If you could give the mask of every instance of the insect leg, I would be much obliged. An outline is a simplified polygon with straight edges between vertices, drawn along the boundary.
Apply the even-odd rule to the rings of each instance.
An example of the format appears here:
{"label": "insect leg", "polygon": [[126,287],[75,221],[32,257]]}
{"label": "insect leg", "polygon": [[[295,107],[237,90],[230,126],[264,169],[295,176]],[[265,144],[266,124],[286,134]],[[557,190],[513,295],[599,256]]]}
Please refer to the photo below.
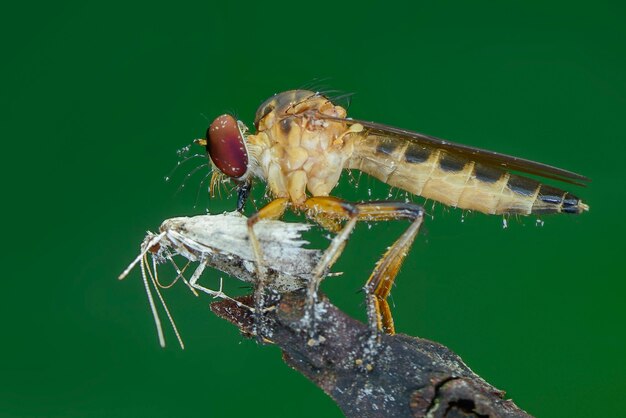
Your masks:
{"label": "insect leg", "polygon": [[368,319],[373,328],[391,334],[395,333],[392,315],[387,299],[400,268],[418,232],[423,220],[424,212],[421,206],[411,202],[368,202],[359,205],[360,217],[375,221],[405,219],[413,221],[407,229],[388,249],[377,263],[364,288],[368,299]]}
{"label": "insect leg", "polygon": [[200,263],[194,272],[192,276],[189,281],[189,285],[193,288],[199,290],[208,294],[215,298],[219,298],[226,299],[233,302],[238,306],[244,308],[251,309],[251,308],[237,300],[230,297],[223,293],[222,289],[221,282],[219,291],[215,291],[198,284],[197,282],[207,266],[209,265],[208,260],[204,259]]}
{"label": "insect leg", "polygon": [[377,201],[358,203],[349,203],[333,197],[315,197],[308,199],[305,203],[309,216],[326,228],[332,230],[340,220],[348,218],[348,222],[334,239],[317,267],[309,286],[309,304],[314,303],[319,285],[332,265],[341,253],[352,230],[356,221],[382,221],[402,219],[407,219],[413,221],[410,226],[386,252],[377,263],[364,288],[367,296],[368,308],[368,320],[374,332],[383,331],[390,334],[394,333],[393,320],[387,299],[396,276],[409,249],[416,236],[423,219],[423,209],[418,204],[401,202]]}
{"label": "insect leg", "polygon": [[[313,272],[312,279],[309,283],[307,297],[307,303],[310,308],[317,299],[317,294],[321,281],[327,274],[329,270],[342,252],[347,242],[348,237],[354,228],[358,219],[358,210],[356,205],[349,203],[337,198],[324,196],[325,197],[313,197],[306,200],[303,204],[308,216],[325,228],[333,232],[338,232],[327,249]],[[339,222],[343,219],[348,219],[348,222],[342,229]]]}
{"label": "insect leg", "polygon": [[[257,273],[257,281],[254,296],[256,322],[257,326],[261,324],[261,317],[264,306],[264,292],[266,284],[266,276],[262,250],[255,232],[254,231],[254,225],[263,219],[278,219],[283,215],[290,201],[285,198],[279,198],[272,201],[248,218],[247,223],[248,234],[251,243],[254,256],[256,261]],[[261,340],[263,332],[257,329],[257,337]]]}

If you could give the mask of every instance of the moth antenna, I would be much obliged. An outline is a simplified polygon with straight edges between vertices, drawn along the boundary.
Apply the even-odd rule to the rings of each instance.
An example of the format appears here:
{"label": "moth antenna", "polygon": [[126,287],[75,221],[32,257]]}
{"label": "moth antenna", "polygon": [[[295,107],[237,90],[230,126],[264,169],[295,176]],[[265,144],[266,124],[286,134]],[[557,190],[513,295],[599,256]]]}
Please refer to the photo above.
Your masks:
{"label": "moth antenna", "polygon": [[176,195],[177,194],[184,188],[185,184],[189,178],[201,169],[205,167],[208,167],[208,163],[204,163],[194,169],[186,175],[183,181],[176,191]]}
{"label": "moth antenna", "polygon": [[[169,320],[173,330],[180,345],[181,349],[185,350],[184,349],[184,344],[175,323],[163,298],[160,292],[159,287],[156,282],[154,277],[149,268],[148,270],[152,284],[154,288],[164,310]],[[166,346],[164,340],[163,341],[162,347]],[[161,325],[159,320],[159,329]],[[162,335],[162,328],[161,330],[161,337]]]}
{"label": "moth antenna", "polygon": [[[160,289],[168,289],[172,287],[178,280],[178,279],[182,277],[182,275],[189,264],[191,262],[188,262],[179,272],[177,269],[177,276],[168,284],[167,285],[162,283],[161,282],[158,278],[156,267],[156,261],[153,257],[152,263],[153,267],[153,269],[155,272],[155,280]],[[166,258],[170,256],[166,253]]]}
{"label": "moth antenna", "polygon": [[147,255],[144,253],[140,263],[141,271],[145,289],[147,295],[157,331],[160,346],[165,348],[165,341],[162,327],[160,319],[154,303],[153,297],[151,292],[146,274],[145,262],[146,262]]}
{"label": "moth antenna", "polygon": [[183,281],[190,289],[195,296],[198,296],[197,292],[194,289],[184,276],[184,272],[191,263],[191,261],[188,261],[182,270],[179,268],[169,253],[166,253],[166,257],[174,267],[177,273],[177,277],[174,280],[168,287],[168,288],[172,286],[179,278],[183,280]]}
{"label": "moth antenna", "polygon": [[164,232],[155,236],[151,239],[144,245],[142,243],[141,252],[129,265],[120,275],[118,278],[119,280],[123,280],[130,272],[134,267],[154,245],[158,244],[161,240],[165,234]]}

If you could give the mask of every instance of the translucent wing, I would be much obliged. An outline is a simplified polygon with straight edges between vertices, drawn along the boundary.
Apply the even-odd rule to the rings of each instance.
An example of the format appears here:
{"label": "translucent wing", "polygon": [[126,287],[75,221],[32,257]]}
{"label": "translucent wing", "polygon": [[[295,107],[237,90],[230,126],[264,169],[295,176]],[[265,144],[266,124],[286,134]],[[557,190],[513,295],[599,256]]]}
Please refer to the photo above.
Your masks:
{"label": "translucent wing", "polygon": [[517,157],[453,142],[420,133],[373,122],[359,120],[350,118],[344,119],[330,117],[319,113],[319,118],[345,122],[349,125],[357,123],[363,125],[365,138],[370,137],[377,140],[381,138],[388,137],[410,141],[434,148],[444,149],[448,154],[467,160],[475,161],[485,165],[539,176],[581,186],[587,186],[583,183],[591,180],[583,175],[545,164]]}

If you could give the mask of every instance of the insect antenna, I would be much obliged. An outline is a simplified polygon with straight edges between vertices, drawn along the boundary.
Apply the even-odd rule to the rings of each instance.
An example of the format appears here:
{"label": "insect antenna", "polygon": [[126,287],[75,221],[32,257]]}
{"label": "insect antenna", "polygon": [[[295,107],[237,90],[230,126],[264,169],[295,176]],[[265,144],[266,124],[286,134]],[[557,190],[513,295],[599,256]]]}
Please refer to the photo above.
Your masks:
{"label": "insect antenna", "polygon": [[159,343],[161,347],[165,347],[165,341],[162,327],[160,319],[157,312],[156,308],[147,278],[145,265],[147,256],[146,253],[143,253],[141,260],[140,266],[142,277],[144,284],[149,303],[153,316],[158,335]]}
{"label": "insect antenna", "polygon": [[140,253],[118,277],[119,280],[123,280],[130,272],[134,268],[137,263],[143,259],[144,255],[160,242],[165,235],[165,231],[157,235],[153,235],[151,232],[147,232],[150,239],[146,240],[142,243]]}
{"label": "insect antenna", "polygon": [[154,277],[157,284],[161,289],[168,289],[172,287],[181,277],[184,277],[182,275],[190,264],[192,262],[190,261],[189,260],[181,270],[180,274],[177,275],[172,281],[172,282],[166,285],[161,283],[158,277],[156,260],[153,257],[152,262],[152,267],[154,271]]}
{"label": "insect antenna", "polygon": [[[181,348],[184,349],[184,344],[175,323],[163,298],[160,292],[159,287],[150,269],[148,267],[148,271],[152,284],[164,310],[168,318]],[[165,343],[161,326],[160,320],[159,319],[157,326],[160,341],[162,347],[165,347]],[[144,263],[147,262],[147,254],[144,255],[144,260],[142,263],[142,271],[144,275],[144,279],[146,287],[148,287],[147,281],[145,277],[145,270]],[[151,301],[151,307],[154,309],[152,314],[156,315],[156,309],[153,301],[151,295],[149,297]],[[155,317],[158,318],[158,315]]]}
{"label": "insect antenna", "polygon": [[179,268],[173,259],[172,255],[168,252],[166,252],[165,255],[166,259],[172,264],[177,273],[177,275],[173,282],[170,285],[170,286],[174,284],[179,278],[183,280],[184,283],[188,286],[192,293],[196,296],[198,296],[198,294],[195,290],[186,279],[184,276],[184,272],[189,265],[190,265],[191,261],[190,261],[184,266],[182,270]]}

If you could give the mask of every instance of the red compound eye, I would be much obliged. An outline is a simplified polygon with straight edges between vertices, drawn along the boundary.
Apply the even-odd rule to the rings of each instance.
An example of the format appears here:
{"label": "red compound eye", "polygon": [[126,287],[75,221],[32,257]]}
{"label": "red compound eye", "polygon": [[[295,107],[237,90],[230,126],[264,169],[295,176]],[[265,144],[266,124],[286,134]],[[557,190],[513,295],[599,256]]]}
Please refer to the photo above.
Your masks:
{"label": "red compound eye", "polygon": [[206,149],[213,163],[221,172],[230,177],[239,178],[246,174],[248,167],[248,156],[244,139],[236,120],[230,115],[226,114],[220,116],[213,121],[207,131],[207,140]]}

